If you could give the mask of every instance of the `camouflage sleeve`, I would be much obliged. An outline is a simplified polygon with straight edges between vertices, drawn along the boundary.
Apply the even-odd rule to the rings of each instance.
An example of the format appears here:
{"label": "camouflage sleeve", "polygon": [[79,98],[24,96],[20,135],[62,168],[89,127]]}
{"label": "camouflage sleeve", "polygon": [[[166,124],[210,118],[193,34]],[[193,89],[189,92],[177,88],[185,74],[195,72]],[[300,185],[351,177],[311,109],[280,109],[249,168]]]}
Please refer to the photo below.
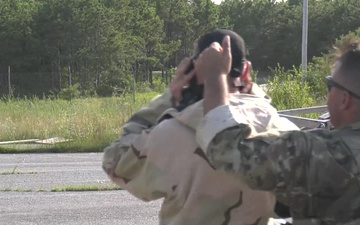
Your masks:
{"label": "camouflage sleeve", "polygon": [[170,90],[167,90],[164,94],[153,99],[149,104],[149,105],[141,109],[132,116],[129,120],[123,127],[123,135],[125,136],[128,134],[139,134],[142,130],[150,128],[155,124],[157,120],[165,111],[173,106],[173,99]]}
{"label": "camouflage sleeve", "polygon": [[[104,170],[112,181],[124,188],[129,188],[127,184],[129,179],[133,179],[140,174],[145,164],[144,159],[147,157],[143,157],[141,151],[148,138],[148,130],[155,124],[158,117],[162,115],[164,111],[172,107],[173,104],[170,89],[167,92],[151,101],[149,105],[143,108],[133,115],[127,123],[123,127],[123,135],[109,146],[104,149],[104,152],[102,166]],[[134,193],[138,198],[146,198],[135,190]]]}
{"label": "camouflage sleeve", "polygon": [[[238,178],[247,183],[251,188],[266,191],[273,191],[280,201],[288,205],[293,205],[301,211],[308,206],[307,198],[318,189],[320,182],[330,189],[338,189],[339,185],[346,183],[345,180],[349,178],[348,174],[339,166],[339,162],[348,156],[343,149],[346,149],[339,139],[330,130],[315,130],[307,132],[297,131],[280,132],[274,130],[259,134],[251,134],[251,128],[247,125],[236,121],[241,121],[240,115],[235,112],[231,112],[228,106],[221,106],[209,112],[197,128],[197,140],[201,147],[206,150],[209,159],[214,166],[219,169],[223,169],[232,173]],[[330,179],[326,180],[327,174],[332,174],[339,177],[335,182]],[[224,115],[222,120],[219,115]]]}

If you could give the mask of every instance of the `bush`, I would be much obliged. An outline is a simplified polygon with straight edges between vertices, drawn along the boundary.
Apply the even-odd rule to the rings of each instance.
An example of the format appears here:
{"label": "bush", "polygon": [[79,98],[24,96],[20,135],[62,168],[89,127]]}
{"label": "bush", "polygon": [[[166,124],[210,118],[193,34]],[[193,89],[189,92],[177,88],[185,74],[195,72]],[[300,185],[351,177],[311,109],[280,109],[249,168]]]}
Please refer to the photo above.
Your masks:
{"label": "bush", "polygon": [[102,84],[96,87],[96,94],[101,97],[110,97],[112,94],[112,87],[107,85]]}
{"label": "bush", "polygon": [[139,93],[145,93],[150,92],[152,91],[148,82],[137,82],[136,85],[136,92]]}
{"label": "bush", "polygon": [[289,71],[285,71],[283,67],[278,67],[272,70],[273,78],[268,81],[269,88],[268,93],[272,100],[273,105],[279,110],[314,106],[315,102],[314,98],[311,95],[311,88],[306,80],[302,87],[302,74],[296,69]]}
{"label": "bush", "polygon": [[308,107],[316,105],[321,105],[326,104],[325,101],[327,94],[327,90],[325,78],[331,74],[332,64],[331,56],[334,52],[336,47],[339,47],[345,40],[352,39],[356,41],[360,41],[360,28],[355,31],[340,37],[335,41],[335,48],[331,50],[326,54],[321,57],[314,57],[311,63],[308,64],[308,69],[305,75],[299,67],[285,72],[284,68],[279,66],[272,71],[274,77],[268,81],[269,91],[268,89],[268,94],[272,97],[274,106],[280,110],[285,109]]}
{"label": "bush", "polygon": [[313,59],[313,62],[308,64],[308,69],[306,77],[305,75],[305,80],[308,85],[310,88],[310,92],[314,99],[318,102],[324,102],[326,98],[327,94],[326,80],[325,78],[331,74],[331,62],[330,58],[326,55],[322,57],[317,57]]}
{"label": "bush", "polygon": [[58,95],[60,99],[67,100],[67,101],[71,101],[72,99],[79,98],[81,93],[79,89],[79,83],[77,83],[73,85],[68,87],[61,90]]}

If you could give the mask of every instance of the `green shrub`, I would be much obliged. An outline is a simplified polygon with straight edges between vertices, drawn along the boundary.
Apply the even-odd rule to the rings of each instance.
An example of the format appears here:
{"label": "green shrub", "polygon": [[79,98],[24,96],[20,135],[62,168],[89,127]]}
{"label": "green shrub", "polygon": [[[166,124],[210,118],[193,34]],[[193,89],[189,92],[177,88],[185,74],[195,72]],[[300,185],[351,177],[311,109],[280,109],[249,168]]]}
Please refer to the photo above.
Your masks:
{"label": "green shrub", "polygon": [[163,93],[168,87],[168,85],[167,85],[163,82],[159,80],[157,80],[153,82],[153,86],[152,90],[155,92],[159,93]]}
{"label": "green shrub", "polygon": [[79,83],[77,83],[73,85],[68,87],[61,90],[58,95],[60,99],[61,99],[65,100],[70,101],[76,98],[79,98],[81,93],[79,89]]}
{"label": "green shrub", "polygon": [[100,84],[102,85],[97,86],[96,89],[96,94],[101,97],[110,97],[112,95],[113,91],[112,87],[108,85]]}
{"label": "green shrub", "polygon": [[304,74],[300,68],[294,68],[285,72],[284,68],[279,66],[272,71],[273,75],[272,79],[268,80],[269,89],[268,90],[268,94],[272,97],[274,106],[276,106],[279,110],[284,109],[299,108],[326,104],[327,89],[325,77],[331,75],[332,63],[331,55],[335,52],[335,48],[340,46],[345,40],[352,39],[356,41],[360,41],[360,28],[355,31],[339,37],[335,42],[334,47],[336,47],[325,54],[321,57],[314,57],[312,61],[308,65],[308,70]]}
{"label": "green shrub", "polygon": [[310,88],[310,92],[314,99],[316,99],[316,102],[325,102],[325,101],[327,94],[326,80],[325,78],[331,74],[331,62],[330,58],[326,55],[322,57],[317,57],[313,59],[313,62],[308,64],[308,70],[306,75],[304,79]]}
{"label": "green shrub", "polygon": [[296,68],[291,71],[285,71],[283,67],[278,67],[272,70],[273,78],[268,81],[269,88],[268,93],[272,100],[273,105],[279,110],[295,108],[299,108],[313,106],[315,103],[314,99],[311,95],[311,89],[307,82],[302,87],[302,74]]}
{"label": "green shrub", "polygon": [[136,92],[141,93],[151,92],[152,91],[148,82],[137,82],[136,85]]}

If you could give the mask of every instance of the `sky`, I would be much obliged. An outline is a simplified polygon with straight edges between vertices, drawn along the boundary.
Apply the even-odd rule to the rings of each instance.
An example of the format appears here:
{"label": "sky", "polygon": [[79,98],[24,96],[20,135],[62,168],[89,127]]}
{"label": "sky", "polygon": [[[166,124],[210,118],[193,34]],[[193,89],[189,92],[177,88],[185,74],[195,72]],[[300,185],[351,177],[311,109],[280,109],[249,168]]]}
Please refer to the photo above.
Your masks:
{"label": "sky", "polygon": [[216,4],[220,4],[223,0],[211,0]]}
{"label": "sky", "polygon": [[[211,0],[216,4],[220,4],[223,0]],[[282,0],[277,0],[277,2],[280,2]]]}

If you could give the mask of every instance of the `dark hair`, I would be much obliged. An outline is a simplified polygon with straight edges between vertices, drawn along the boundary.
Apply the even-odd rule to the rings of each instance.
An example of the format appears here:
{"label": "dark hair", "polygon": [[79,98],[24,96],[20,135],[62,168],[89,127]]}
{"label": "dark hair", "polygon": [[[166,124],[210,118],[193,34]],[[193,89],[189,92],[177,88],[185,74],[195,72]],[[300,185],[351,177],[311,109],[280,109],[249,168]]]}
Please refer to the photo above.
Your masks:
{"label": "dark hair", "polygon": [[348,38],[343,41],[339,47],[335,48],[336,50],[332,56],[333,60],[333,65],[336,70],[336,72],[344,78],[344,82],[348,83],[348,87],[357,94],[359,94],[360,82],[360,42],[352,38]]}
{"label": "dark hair", "polygon": [[237,77],[241,76],[246,58],[246,50],[245,43],[242,37],[235,32],[230,30],[222,29],[218,29],[210,32],[200,37],[197,43],[195,54],[195,58],[203,51],[210,46],[213,42],[217,42],[221,45],[222,41],[225,36],[230,36],[231,45],[232,61],[232,65],[231,70],[229,75],[232,77]]}
{"label": "dark hair", "polygon": [[[246,59],[245,55],[246,55],[245,43],[242,37],[236,33],[232,31],[223,29],[218,29],[207,33],[199,38],[196,45],[194,54],[191,59],[196,59],[200,54],[214,42],[221,44],[224,37],[228,35],[230,37],[232,58],[232,65],[231,70],[229,75],[232,77],[237,77],[241,76]],[[182,95],[182,99],[179,104],[176,108],[178,111],[182,111],[188,106],[204,98],[203,97],[204,85],[198,85],[196,75],[191,80],[189,86],[183,90]],[[192,64],[186,73],[194,69]]]}

